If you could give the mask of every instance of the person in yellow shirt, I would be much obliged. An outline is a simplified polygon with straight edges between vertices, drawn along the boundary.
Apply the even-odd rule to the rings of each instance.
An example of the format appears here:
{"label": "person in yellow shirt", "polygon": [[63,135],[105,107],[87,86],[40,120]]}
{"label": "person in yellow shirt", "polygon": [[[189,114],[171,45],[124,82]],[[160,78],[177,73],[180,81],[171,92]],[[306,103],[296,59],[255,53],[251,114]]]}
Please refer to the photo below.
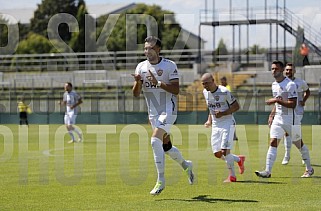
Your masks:
{"label": "person in yellow shirt", "polygon": [[231,86],[227,83],[227,79],[224,75],[220,80],[221,81],[221,85],[227,88],[229,92],[230,91],[231,93],[232,89],[231,91]]}
{"label": "person in yellow shirt", "polygon": [[29,106],[25,104],[24,99],[25,98],[21,97],[19,102],[18,103],[19,116],[20,120],[20,125],[24,124],[28,126],[29,125],[28,122],[28,113],[31,113],[31,110]]}

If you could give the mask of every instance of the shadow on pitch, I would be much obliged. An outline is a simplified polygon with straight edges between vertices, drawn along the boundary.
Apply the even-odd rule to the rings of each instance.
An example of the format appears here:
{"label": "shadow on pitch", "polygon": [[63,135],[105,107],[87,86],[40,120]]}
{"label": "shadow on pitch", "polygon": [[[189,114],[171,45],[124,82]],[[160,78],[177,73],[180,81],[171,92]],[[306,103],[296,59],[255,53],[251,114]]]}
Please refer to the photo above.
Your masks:
{"label": "shadow on pitch", "polygon": [[263,181],[249,180],[245,181],[237,181],[237,183],[244,183],[259,184],[287,184],[283,182],[281,182]]}
{"label": "shadow on pitch", "polygon": [[214,198],[208,197],[211,195],[199,195],[199,196],[191,198],[192,199],[160,199],[155,201],[174,201],[191,202],[198,202],[215,203],[222,202],[231,203],[235,203],[239,202],[242,203],[247,202],[252,203],[256,203],[259,201],[253,200],[245,200],[239,199],[241,200],[232,199],[228,199]]}

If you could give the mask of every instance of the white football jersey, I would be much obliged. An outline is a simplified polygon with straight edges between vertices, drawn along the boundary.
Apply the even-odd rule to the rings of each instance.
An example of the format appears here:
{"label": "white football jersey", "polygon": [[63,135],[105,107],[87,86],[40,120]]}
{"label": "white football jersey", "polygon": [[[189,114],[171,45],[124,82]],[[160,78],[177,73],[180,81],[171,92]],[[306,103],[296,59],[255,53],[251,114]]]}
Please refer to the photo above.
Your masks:
{"label": "white football jersey", "polygon": [[230,93],[226,87],[219,85],[215,91],[213,92],[208,91],[205,89],[203,90],[203,94],[205,98],[207,105],[208,108],[212,116],[212,125],[216,125],[223,122],[233,120],[234,122],[234,118],[232,114],[223,116],[219,118],[216,118],[214,114],[215,114],[215,111],[225,111],[230,108],[230,105],[234,103],[236,100],[232,94]]}
{"label": "white football jersey", "polygon": [[148,60],[146,60],[138,64],[136,68],[135,73],[141,75],[142,81],[142,90],[145,97],[148,109],[149,116],[155,116],[163,114],[173,115],[177,115],[177,99],[176,95],[168,92],[161,88],[156,85],[152,85],[148,78],[150,75],[149,70],[151,71],[158,81],[162,81],[164,83],[169,84],[171,80],[179,79],[178,71],[176,64],[172,61],[161,57],[161,61],[155,65],[150,64]]}
{"label": "white football jersey", "polygon": [[80,95],[79,95],[74,91],[68,92],[66,91],[63,96],[63,101],[66,102],[66,112],[69,113],[74,113],[72,114],[77,115],[78,111],[78,106],[73,109],[70,108],[70,106],[72,106],[76,104],[81,98]]}
{"label": "white football jersey", "polygon": [[[274,98],[280,98],[281,100],[285,100],[289,99],[296,98],[298,97],[295,83],[290,79],[286,77],[285,77],[283,81],[279,83],[275,81],[275,82],[272,83],[272,93]],[[295,116],[294,109],[292,108],[287,108],[281,105],[282,104],[275,103],[276,109],[276,111],[274,121],[279,121],[276,123],[281,124],[288,124],[293,125]],[[275,123],[277,122],[272,122]]]}
{"label": "white football jersey", "polygon": [[303,80],[299,78],[295,78],[293,81],[296,85],[297,90],[298,94],[297,106],[296,106],[295,110],[296,114],[301,115],[303,115],[304,111],[304,107],[298,102],[303,101],[304,93],[304,92],[308,90],[309,88],[308,84]]}

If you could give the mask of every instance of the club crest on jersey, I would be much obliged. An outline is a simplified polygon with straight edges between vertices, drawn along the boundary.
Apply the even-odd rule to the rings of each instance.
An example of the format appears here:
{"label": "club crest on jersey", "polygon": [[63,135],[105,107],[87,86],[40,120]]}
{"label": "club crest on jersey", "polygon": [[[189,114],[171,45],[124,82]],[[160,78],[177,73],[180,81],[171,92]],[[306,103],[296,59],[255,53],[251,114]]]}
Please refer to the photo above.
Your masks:
{"label": "club crest on jersey", "polygon": [[214,98],[216,101],[219,101],[220,98],[219,95],[215,95]]}
{"label": "club crest on jersey", "polygon": [[163,70],[159,69],[158,71],[157,69],[157,75],[160,76],[163,74]]}

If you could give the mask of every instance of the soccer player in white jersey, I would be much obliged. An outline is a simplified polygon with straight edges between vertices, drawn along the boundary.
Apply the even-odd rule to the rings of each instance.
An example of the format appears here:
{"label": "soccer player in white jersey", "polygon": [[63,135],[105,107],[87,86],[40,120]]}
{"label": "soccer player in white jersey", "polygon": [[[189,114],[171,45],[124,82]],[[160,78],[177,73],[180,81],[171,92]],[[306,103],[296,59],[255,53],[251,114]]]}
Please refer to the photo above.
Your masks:
{"label": "soccer player in white jersey", "polygon": [[306,170],[301,177],[309,177],[315,172],[311,166],[310,161],[309,151],[307,147],[303,143],[301,139],[301,125],[295,125],[297,116],[294,111],[297,103],[297,91],[295,83],[290,79],[283,75],[284,66],[281,61],[274,61],[271,66],[272,74],[276,81],[272,83],[272,89],[273,97],[266,101],[266,105],[272,105],[274,106],[269,117],[268,123],[270,127],[270,146],[267,153],[266,160],[266,167],[264,171],[256,171],[255,174],[259,177],[266,178],[270,178],[273,165],[276,159],[277,151],[277,147],[281,139],[287,132],[296,146],[302,146],[300,150],[302,160],[304,160],[306,165]]}
{"label": "soccer player in white jersey", "polygon": [[230,152],[232,148],[233,144],[233,140],[235,129],[235,121],[233,115],[233,113],[239,110],[239,104],[232,94],[228,90],[227,88],[221,85],[217,86],[211,73],[205,73],[201,79],[202,84],[204,88],[203,92],[209,111],[208,121],[204,123],[205,127],[209,127],[212,125],[211,143],[212,149],[214,156],[225,161],[229,172],[229,176],[223,182],[236,182],[236,177],[234,167],[234,162],[238,163],[240,175],[244,173],[244,166],[245,156],[241,155],[238,156],[233,154]]}
{"label": "soccer player in white jersey", "polygon": [[67,143],[75,143],[76,141],[76,140],[73,133],[74,132],[78,135],[78,139],[77,141],[80,142],[82,141],[82,135],[80,131],[79,131],[75,128],[72,126],[76,123],[76,119],[78,112],[78,108],[81,103],[82,103],[82,99],[79,94],[72,90],[72,85],[70,82],[66,82],[68,83],[65,83],[64,88],[65,91],[63,95],[63,100],[59,103],[66,106],[66,110],[64,118],[64,122],[66,126],[68,132],[71,138],[71,140]]}
{"label": "soccer player in white jersey", "polygon": [[[301,125],[301,121],[303,117],[304,111],[305,102],[306,102],[310,95],[310,92],[308,84],[303,80],[299,78],[293,77],[296,72],[294,65],[291,63],[287,63],[285,67],[285,75],[295,83],[297,88],[298,96],[297,105],[295,109],[295,112],[297,116],[296,120],[297,120],[296,124]],[[286,134],[284,139],[285,153],[284,158],[282,161],[282,165],[287,165],[290,159],[290,152],[292,144],[292,140],[288,134]],[[303,163],[304,165],[304,160]]]}
{"label": "soccer player in white jersey", "polygon": [[153,131],[151,139],[151,143],[153,151],[155,164],[157,170],[158,176],[156,184],[150,193],[152,195],[159,195],[165,187],[164,166],[164,154],[168,155],[180,165],[188,175],[189,184],[193,184],[194,180],[194,175],[192,171],[192,162],[184,159],[179,150],[170,142],[170,129],[177,117],[177,96],[179,93],[179,77],[177,67],[173,61],[160,57],[161,43],[160,39],[154,36],[150,36],[145,39],[144,52],[147,59],[137,65],[135,72],[133,75],[135,80],[133,88],[133,96],[138,97],[142,90],[147,103],[149,118]]}

